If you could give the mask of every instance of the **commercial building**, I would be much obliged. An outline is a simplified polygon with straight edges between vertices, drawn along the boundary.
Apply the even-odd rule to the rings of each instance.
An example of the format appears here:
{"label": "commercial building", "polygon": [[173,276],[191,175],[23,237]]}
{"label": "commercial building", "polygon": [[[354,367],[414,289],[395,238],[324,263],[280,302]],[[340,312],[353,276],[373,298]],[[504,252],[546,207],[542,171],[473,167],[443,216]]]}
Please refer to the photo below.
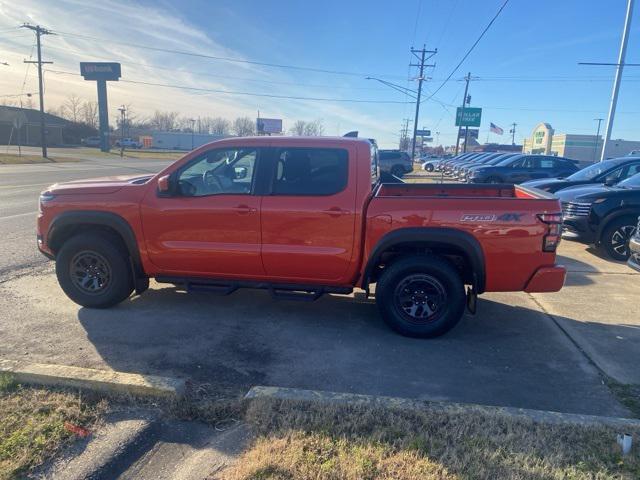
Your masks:
{"label": "commercial building", "polygon": [[[550,124],[544,122],[537,125],[529,138],[525,138],[522,151],[526,153],[552,155],[564,157],[576,160],[583,164],[592,163],[600,159],[604,139],[599,135],[584,135],[561,133],[556,133]],[[630,141],[619,139],[609,141],[605,158],[612,158],[626,155],[632,151],[640,149],[640,141]]]}
{"label": "commercial building", "polygon": [[[41,146],[40,115],[39,110],[7,106],[0,106],[0,144],[5,145],[24,145]],[[45,126],[47,134],[47,144],[51,146],[60,145],[64,143],[63,137],[64,129],[68,126],[69,122],[62,118],[49,114],[45,113]]]}
{"label": "commercial building", "polygon": [[151,133],[151,148],[161,149],[182,150],[188,151],[210,142],[228,137],[229,136],[221,135],[203,134],[187,132],[163,132],[157,131]]}

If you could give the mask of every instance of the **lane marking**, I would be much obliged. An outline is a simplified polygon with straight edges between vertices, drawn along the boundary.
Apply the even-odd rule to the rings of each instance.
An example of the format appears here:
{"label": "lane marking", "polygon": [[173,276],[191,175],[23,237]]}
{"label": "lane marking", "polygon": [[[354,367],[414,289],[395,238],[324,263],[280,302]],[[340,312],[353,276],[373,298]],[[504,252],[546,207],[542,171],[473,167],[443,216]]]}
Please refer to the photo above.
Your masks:
{"label": "lane marking", "polygon": [[22,185],[0,185],[0,189],[17,188],[40,186],[42,186],[51,185],[50,181],[49,183],[28,184]]}
{"label": "lane marking", "polygon": [[32,212],[28,212],[20,214],[11,215],[2,217],[0,217],[0,220],[4,220],[21,217],[30,215],[34,215],[38,213],[38,211],[34,211]]}

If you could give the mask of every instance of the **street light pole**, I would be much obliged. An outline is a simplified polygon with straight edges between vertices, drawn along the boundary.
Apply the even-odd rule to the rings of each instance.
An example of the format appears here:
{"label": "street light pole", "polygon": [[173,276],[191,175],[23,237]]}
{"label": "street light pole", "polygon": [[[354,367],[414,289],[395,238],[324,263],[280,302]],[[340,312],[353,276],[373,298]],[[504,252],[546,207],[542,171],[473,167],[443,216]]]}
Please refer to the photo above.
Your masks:
{"label": "street light pole", "polygon": [[190,118],[191,126],[191,150],[195,149],[194,148],[194,132],[195,122],[196,120],[192,118],[191,120]]}
{"label": "street light pole", "polygon": [[617,105],[618,96],[624,65],[633,9],[634,0],[628,0],[626,15],[619,55],[613,87],[607,122],[605,130],[605,134],[600,161],[603,161],[606,157],[606,149],[611,137],[613,124]]}

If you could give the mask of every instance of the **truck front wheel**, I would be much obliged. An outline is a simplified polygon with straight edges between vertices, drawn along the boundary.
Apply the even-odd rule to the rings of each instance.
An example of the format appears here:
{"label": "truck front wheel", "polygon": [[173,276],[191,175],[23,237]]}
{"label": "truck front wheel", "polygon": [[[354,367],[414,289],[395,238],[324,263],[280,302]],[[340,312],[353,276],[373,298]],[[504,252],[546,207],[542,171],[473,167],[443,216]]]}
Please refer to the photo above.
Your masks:
{"label": "truck front wheel", "polygon": [[465,296],[464,285],[457,270],[445,260],[435,256],[413,256],[400,259],[385,269],[376,286],[376,302],[384,320],[392,329],[405,336],[426,338],[437,337],[447,332],[457,324],[463,315],[465,307]]}
{"label": "truck front wheel", "polygon": [[81,306],[92,308],[107,308],[119,303],[129,297],[133,290],[134,286],[131,270],[128,263],[128,256],[119,245],[118,239],[109,235],[100,235],[92,233],[81,233],[71,238],[65,242],[56,256],[56,273],[60,286],[69,298]]}

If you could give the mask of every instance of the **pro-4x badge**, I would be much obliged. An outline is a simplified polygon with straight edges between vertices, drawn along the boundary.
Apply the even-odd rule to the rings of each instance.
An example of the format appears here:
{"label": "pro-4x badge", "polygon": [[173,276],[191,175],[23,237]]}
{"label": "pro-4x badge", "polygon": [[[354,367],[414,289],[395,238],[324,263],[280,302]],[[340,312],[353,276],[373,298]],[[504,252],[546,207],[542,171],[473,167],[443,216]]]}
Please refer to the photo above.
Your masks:
{"label": "pro-4x badge", "polygon": [[462,214],[460,221],[465,222],[491,222],[497,219],[496,215],[492,214]]}

